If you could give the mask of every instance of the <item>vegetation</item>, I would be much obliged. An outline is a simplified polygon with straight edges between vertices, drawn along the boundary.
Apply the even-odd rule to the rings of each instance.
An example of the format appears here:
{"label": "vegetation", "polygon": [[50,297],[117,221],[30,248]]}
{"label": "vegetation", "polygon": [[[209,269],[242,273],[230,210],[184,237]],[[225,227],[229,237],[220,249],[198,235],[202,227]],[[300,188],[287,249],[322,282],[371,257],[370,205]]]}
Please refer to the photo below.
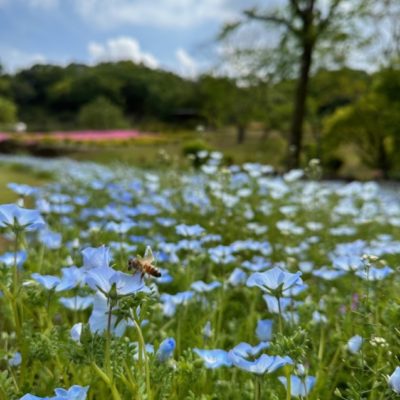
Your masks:
{"label": "vegetation", "polygon": [[[400,392],[399,337],[397,328],[399,306],[398,293],[400,283],[396,266],[400,260],[398,227],[400,214],[395,195],[374,183],[360,183],[327,185],[316,181],[320,175],[319,162],[311,162],[303,179],[303,171],[295,170],[281,177],[269,175],[274,171],[269,165],[249,164],[227,168],[221,164],[221,154],[202,150],[208,161],[196,172],[185,173],[171,166],[152,171],[59,160],[45,161],[26,159],[22,168],[29,170],[53,170],[55,183],[40,188],[12,183],[8,185],[22,202],[35,208],[30,210],[11,204],[0,204],[0,288],[1,334],[0,341],[0,398],[9,400],[58,399],[102,400],[145,399],[245,399],[362,400],[397,399]],[[144,269],[137,254],[153,264],[153,256],[147,245],[157,254],[157,270]]]}

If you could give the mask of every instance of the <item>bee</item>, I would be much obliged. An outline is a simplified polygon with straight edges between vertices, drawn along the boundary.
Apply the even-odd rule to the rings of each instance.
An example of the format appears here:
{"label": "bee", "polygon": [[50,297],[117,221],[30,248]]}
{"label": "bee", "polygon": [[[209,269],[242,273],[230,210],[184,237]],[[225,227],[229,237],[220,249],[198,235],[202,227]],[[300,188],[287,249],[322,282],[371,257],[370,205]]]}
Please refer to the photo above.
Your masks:
{"label": "bee", "polygon": [[161,277],[161,273],[153,264],[155,260],[150,246],[147,246],[145,252],[144,257],[138,256],[134,258],[129,259],[128,264],[128,270],[132,271],[141,272],[142,278],[146,274],[150,275],[154,277]]}

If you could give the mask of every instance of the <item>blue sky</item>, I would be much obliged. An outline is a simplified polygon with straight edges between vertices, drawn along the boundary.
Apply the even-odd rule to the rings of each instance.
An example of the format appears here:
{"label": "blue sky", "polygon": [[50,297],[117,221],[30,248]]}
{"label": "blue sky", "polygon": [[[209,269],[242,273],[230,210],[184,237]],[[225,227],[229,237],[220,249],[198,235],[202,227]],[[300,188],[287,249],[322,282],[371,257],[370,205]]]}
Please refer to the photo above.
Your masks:
{"label": "blue sky", "polygon": [[[123,59],[130,59],[147,65],[171,70],[188,77],[196,76],[200,72],[208,69],[217,63],[218,55],[229,50],[216,43],[214,39],[224,22],[236,20],[240,15],[240,11],[257,4],[274,8],[286,2],[286,0],[0,0],[0,62],[6,70],[11,72],[38,62],[54,63],[65,65],[71,62],[80,62],[92,64],[102,61],[115,61]],[[350,65],[370,69],[377,65],[377,50],[372,52],[373,60],[367,60],[368,53],[364,50],[350,53]],[[249,40],[254,45],[261,37],[269,43],[273,42],[279,34],[271,29],[267,35],[265,30]],[[233,70],[222,70],[224,74]],[[328,0],[320,0],[322,5]],[[389,26],[386,22],[383,26]]]}
{"label": "blue sky", "polygon": [[143,62],[151,66],[170,69],[185,75],[194,75],[214,62],[216,45],[213,41],[223,22],[236,19],[240,10],[257,2],[247,0],[0,0],[0,62],[8,72],[40,62],[66,64],[73,61],[91,63],[107,60],[130,59]]}

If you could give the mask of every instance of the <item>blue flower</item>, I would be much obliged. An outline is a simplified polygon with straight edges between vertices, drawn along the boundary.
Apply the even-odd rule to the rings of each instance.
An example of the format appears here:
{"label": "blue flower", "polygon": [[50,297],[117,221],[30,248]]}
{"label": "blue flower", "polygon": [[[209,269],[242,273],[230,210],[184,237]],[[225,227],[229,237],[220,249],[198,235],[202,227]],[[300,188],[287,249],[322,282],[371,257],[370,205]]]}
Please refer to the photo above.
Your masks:
{"label": "blue flower", "polygon": [[38,189],[28,185],[24,184],[20,184],[12,182],[11,182],[6,186],[20,196],[23,197],[30,196],[34,194],[38,191]]}
{"label": "blue flower", "polygon": [[106,294],[110,293],[114,289],[117,295],[122,296],[133,294],[139,291],[148,291],[148,289],[145,285],[140,272],[138,272],[133,275],[127,274],[120,271],[116,271],[109,267],[99,267],[88,270],[86,282],[92,289],[97,290],[97,289]]}
{"label": "blue flower", "polygon": [[263,354],[257,359],[253,361],[249,361],[237,354],[232,349],[229,353],[229,357],[233,364],[237,367],[243,370],[254,373],[259,374],[271,373],[280,368],[284,366],[290,364],[294,364],[290,357],[270,356]]}
{"label": "blue flower", "polygon": [[294,303],[293,299],[289,298],[284,298],[282,297],[278,300],[276,297],[265,294],[263,297],[267,305],[268,309],[271,313],[279,314],[280,312],[284,312],[288,307]]}
{"label": "blue flower", "polygon": [[174,294],[176,295],[172,295],[165,293],[161,294],[160,299],[163,303],[163,311],[165,316],[170,317],[174,315],[176,311],[176,308],[178,305],[185,304],[193,297],[194,293],[191,291],[184,291],[186,292],[181,292]]}
{"label": "blue flower", "polygon": [[23,396],[20,400],[85,400],[87,396],[87,392],[89,388],[89,386],[84,387],[76,385],[67,390],[60,388],[55,389],[55,396],[51,397],[39,397],[31,394],[27,394]]}
{"label": "blue flower", "polygon": [[174,338],[168,338],[161,342],[161,343],[158,350],[156,354],[157,359],[161,362],[164,362],[172,356],[176,346],[176,342],[175,342]]}
{"label": "blue flower", "polygon": [[[6,252],[0,256],[0,264],[4,264],[7,267],[11,267],[14,265],[15,257],[15,253],[13,252]],[[16,253],[16,258],[17,268],[21,268],[25,261],[26,261],[27,255],[25,251],[21,250]]]}
{"label": "blue flower", "polygon": [[219,368],[223,366],[228,366],[229,368],[232,364],[232,362],[228,355],[228,352],[220,349],[203,350],[196,348],[192,349],[197,355],[203,359],[206,368],[212,369]]}
{"label": "blue flower", "polygon": [[[316,378],[312,376],[303,377],[299,377],[291,374],[290,380],[291,386],[290,385],[291,397],[307,397],[315,384]],[[287,378],[282,376],[277,378],[285,387],[287,390]]]}
{"label": "blue flower", "polygon": [[60,282],[60,278],[55,276],[49,275],[42,275],[38,273],[32,273],[32,278],[37,282],[48,290],[52,290],[56,288],[56,287]]}
{"label": "blue flower", "polygon": [[108,267],[110,262],[110,255],[109,248],[105,246],[102,246],[97,248],[89,247],[82,251],[83,261],[83,265],[86,269],[90,269],[100,267]]}
{"label": "blue flower", "polygon": [[204,339],[208,339],[211,338],[212,334],[211,322],[209,321],[207,321],[207,322],[204,327],[203,326],[202,332]]}
{"label": "blue flower", "polygon": [[400,394],[400,367],[396,367],[395,371],[392,374],[389,378],[388,383],[392,390],[399,394]]}
{"label": "blue flower", "polygon": [[62,277],[59,284],[57,285],[56,290],[58,292],[75,288],[83,285],[86,275],[87,271],[83,268],[79,268],[75,266],[70,266],[72,267],[62,268]]}
{"label": "blue flower", "polygon": [[[107,299],[101,292],[97,292],[94,297],[92,314],[89,319],[89,325],[91,332],[97,333],[101,334],[107,330],[109,307]],[[133,324],[122,319],[116,326],[117,318],[113,313],[118,309],[115,305],[110,312],[112,313],[111,320],[111,330],[116,336],[121,337],[124,333],[127,327]]]}
{"label": "blue flower", "polygon": [[93,303],[93,297],[91,296],[82,297],[80,296],[76,296],[71,298],[62,297],[58,300],[62,305],[68,309],[75,311],[82,310],[84,310],[90,307]]}
{"label": "blue flower", "polygon": [[347,349],[353,354],[354,354],[358,353],[363,343],[363,339],[364,340],[360,335],[356,335],[349,339],[349,340],[347,343]]}
{"label": "blue flower", "polygon": [[61,247],[62,241],[62,235],[59,233],[46,229],[47,230],[41,230],[39,234],[39,241],[48,248],[51,249],[58,249]]}
{"label": "blue flower", "polygon": [[241,342],[232,349],[233,352],[238,355],[242,357],[247,358],[250,356],[254,356],[270,346],[269,342],[261,342],[257,345],[252,347],[249,343]]}
{"label": "blue flower", "polygon": [[301,272],[294,273],[290,273],[283,270],[277,267],[275,267],[267,271],[261,273],[257,272],[252,274],[247,281],[247,286],[252,287],[256,286],[260,288],[264,291],[275,296],[285,296],[290,295],[290,290],[298,286],[302,286],[303,284],[301,277]]}
{"label": "blue flower", "polygon": [[371,281],[377,281],[382,280],[392,273],[393,273],[393,269],[387,266],[386,266],[382,268],[377,268],[372,266],[367,269],[360,270],[356,272],[356,275],[360,277],[364,280]]}
{"label": "blue flower", "polygon": [[8,361],[8,363],[11,367],[15,367],[20,365],[22,361],[22,357],[20,352],[16,352]]}
{"label": "blue flower", "polygon": [[28,231],[34,231],[43,228],[45,225],[45,223],[39,212],[40,211],[22,208],[14,204],[6,204],[0,206],[0,227],[10,227],[13,229],[22,229]]}
{"label": "blue flower", "polygon": [[203,228],[199,225],[192,225],[180,224],[175,227],[176,233],[179,235],[186,237],[195,237],[200,236],[203,232],[204,234],[204,228]]}
{"label": "blue flower", "polygon": [[257,338],[261,341],[268,341],[271,339],[272,335],[272,331],[273,321],[271,320],[259,320],[257,324],[256,333]]}
{"label": "blue flower", "polygon": [[81,387],[83,386],[73,385],[72,387],[67,390],[65,389],[59,388],[55,389],[55,395],[54,400],[85,400],[88,392],[89,386]]}
{"label": "blue flower", "polygon": [[196,281],[191,284],[191,288],[195,291],[199,293],[209,292],[212,291],[221,286],[221,283],[217,281],[214,281],[208,284],[202,281]]}
{"label": "blue flower", "polygon": [[239,268],[235,268],[231,274],[228,280],[228,284],[229,283],[233,286],[237,286],[245,283],[247,278],[247,274],[241,269]]}
{"label": "blue flower", "polygon": [[83,323],[78,323],[74,325],[73,326],[70,331],[70,335],[72,339],[73,340],[79,343],[82,332],[83,327]]}

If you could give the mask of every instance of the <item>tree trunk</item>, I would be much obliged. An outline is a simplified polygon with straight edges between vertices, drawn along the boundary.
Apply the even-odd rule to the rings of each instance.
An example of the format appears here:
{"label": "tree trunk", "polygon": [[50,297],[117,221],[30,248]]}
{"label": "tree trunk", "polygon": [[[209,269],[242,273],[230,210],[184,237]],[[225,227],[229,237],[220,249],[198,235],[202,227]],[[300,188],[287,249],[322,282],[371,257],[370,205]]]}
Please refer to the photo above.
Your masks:
{"label": "tree trunk", "polygon": [[306,110],[306,102],[308,87],[310,70],[312,61],[313,45],[312,43],[304,43],[303,50],[301,57],[300,72],[297,82],[297,85],[294,102],[294,109],[292,119],[291,131],[289,144],[288,165],[288,169],[298,168],[300,163],[300,157],[302,144],[303,128]]}
{"label": "tree trunk", "polygon": [[238,144],[242,144],[244,142],[246,135],[246,129],[244,125],[238,125],[237,128],[237,142]]}
{"label": "tree trunk", "polygon": [[384,179],[388,179],[389,166],[389,162],[387,154],[385,147],[384,140],[382,137],[379,142],[378,155],[378,166],[381,171],[383,180]]}

